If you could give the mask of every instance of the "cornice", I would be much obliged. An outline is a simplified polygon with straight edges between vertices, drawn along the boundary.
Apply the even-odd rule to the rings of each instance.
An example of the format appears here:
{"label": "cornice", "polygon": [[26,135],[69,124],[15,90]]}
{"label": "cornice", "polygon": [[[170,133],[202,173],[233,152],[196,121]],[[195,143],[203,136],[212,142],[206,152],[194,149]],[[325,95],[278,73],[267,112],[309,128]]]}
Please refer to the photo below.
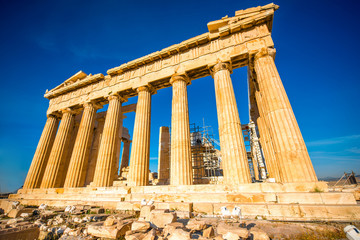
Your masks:
{"label": "cornice", "polygon": [[[236,16],[230,18],[226,17],[220,20],[212,21],[207,24],[209,32],[205,33],[182,42],[145,56],[123,64],[117,67],[109,69],[106,73],[111,76],[120,74],[128,70],[137,68],[155,61],[161,59],[180,53],[197,46],[205,44],[215,39],[225,37],[230,34],[241,31],[245,29],[250,28],[262,22],[269,21],[269,25],[272,25],[272,22],[274,11],[280,7],[272,3],[261,7],[253,8],[251,11],[243,10],[236,11]],[[241,11],[245,11],[242,14]]]}
{"label": "cornice", "polygon": [[105,78],[103,74],[100,73],[95,75],[89,76],[74,83],[70,85],[66,86],[56,89],[54,89],[46,93],[45,93],[44,97],[48,99],[50,99],[65,93],[93,83],[104,79]]}

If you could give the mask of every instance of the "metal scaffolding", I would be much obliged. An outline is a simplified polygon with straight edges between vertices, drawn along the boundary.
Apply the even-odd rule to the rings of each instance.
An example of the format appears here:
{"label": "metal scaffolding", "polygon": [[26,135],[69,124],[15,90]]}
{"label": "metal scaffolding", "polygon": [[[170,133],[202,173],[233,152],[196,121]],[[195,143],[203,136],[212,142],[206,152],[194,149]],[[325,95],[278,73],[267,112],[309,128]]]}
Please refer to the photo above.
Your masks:
{"label": "metal scaffolding", "polygon": [[215,139],[210,126],[205,126],[205,124],[201,127],[194,123],[190,125],[191,149],[192,155],[193,177],[195,184],[216,183],[218,182],[219,177],[222,177],[221,160],[221,156],[220,151],[216,148],[219,147],[219,142]]}
{"label": "metal scaffolding", "polygon": [[[217,183],[219,181],[219,177],[222,178],[223,174],[221,163],[221,159],[220,144],[214,137],[211,126],[205,126],[205,124],[201,127],[193,123],[190,126],[191,148],[192,158],[193,178],[195,184]],[[242,129],[249,166],[251,176],[253,182],[266,180],[267,176],[265,163],[259,142],[257,129],[255,123],[251,122],[248,124],[242,124]]]}
{"label": "metal scaffolding", "polygon": [[250,171],[251,176],[253,180],[253,182],[266,180],[267,177],[266,168],[263,155],[261,149],[259,142],[257,129],[255,124],[252,121],[248,124],[242,124],[242,128],[244,139],[245,146],[247,153],[247,155]]}

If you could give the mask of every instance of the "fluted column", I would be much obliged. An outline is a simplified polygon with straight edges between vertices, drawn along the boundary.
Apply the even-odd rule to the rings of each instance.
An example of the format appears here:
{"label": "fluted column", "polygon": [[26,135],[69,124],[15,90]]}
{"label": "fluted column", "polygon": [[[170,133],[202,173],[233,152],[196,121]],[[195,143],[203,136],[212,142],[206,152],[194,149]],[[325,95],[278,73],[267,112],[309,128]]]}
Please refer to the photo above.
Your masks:
{"label": "fluted column", "polygon": [[121,122],[122,113],[121,112],[121,108],[122,98],[118,95],[113,95],[109,97],[109,105],[106,116],[104,127],[99,150],[97,163],[96,165],[93,183],[94,186],[101,187],[112,186],[113,182],[114,172],[114,161],[116,161],[116,150],[119,132],[122,127]]}
{"label": "fluted column", "polygon": [[225,184],[232,184],[251,183],[251,179],[248,161],[243,137],[239,115],[234,92],[232,82],[230,76],[230,67],[228,63],[219,62],[212,68],[212,74],[214,79],[219,130],[220,144],[222,157],[224,180]]}
{"label": "fluted column", "polygon": [[137,89],[138,95],[138,100],[136,108],[136,114],[134,126],[132,148],[130,160],[130,165],[128,181],[128,185],[133,186],[144,186],[148,185],[149,179],[149,166],[150,144],[150,129],[151,107],[151,91],[148,86],[144,86]]}
{"label": "fluted column", "polygon": [[192,169],[191,154],[190,131],[189,124],[189,113],[188,109],[187,86],[191,82],[187,77],[179,75],[173,75],[170,81],[172,85],[173,94],[172,103],[172,111],[171,134],[171,156],[170,179],[170,185],[192,185],[193,183]]}
{"label": "fluted column", "polygon": [[105,121],[105,117],[101,117],[96,119],[97,123],[97,125],[95,129],[93,141],[91,148],[88,166],[87,169],[85,184],[86,185],[90,184],[93,180],[96,166],[99,149],[102,134],[104,126]]}
{"label": "fluted column", "polygon": [[84,109],[81,121],[78,132],[76,138],[74,147],[72,153],[68,170],[65,182],[64,187],[68,188],[73,187],[83,187],[85,182],[86,172],[87,168],[91,142],[93,135],[93,131],[95,119],[96,111],[99,106],[93,103],[84,103]]}
{"label": "fluted column", "polygon": [[255,54],[253,64],[257,77],[257,81],[261,95],[265,104],[265,121],[269,123],[269,128],[271,137],[274,147],[276,159],[278,162],[282,177],[284,182],[305,182],[318,181],[315,173],[297,122],[278,72],[273,59],[268,53],[272,54],[273,49],[262,48]]}
{"label": "fluted column", "polygon": [[170,174],[170,136],[169,127],[162,126],[164,127],[160,127],[159,138],[159,146],[158,155],[159,153],[158,162],[158,175],[159,183],[163,184],[168,183]]}
{"label": "fluted column", "polygon": [[52,188],[61,187],[61,171],[67,163],[66,162],[66,153],[70,140],[70,135],[74,121],[74,113],[69,109],[65,109],[67,110],[63,110],[63,115],[61,119],[60,125],[57,133],[55,139],[49,158],[45,171],[44,176],[40,188]]}
{"label": "fluted column", "polygon": [[28,189],[39,188],[43,177],[44,173],[54,141],[59,122],[59,118],[53,115],[48,115],[48,117],[44,128],[36,149],[33,159],[24,184],[23,189]]}
{"label": "fluted column", "polygon": [[121,160],[120,171],[120,177],[122,174],[123,168],[125,168],[129,166],[129,161],[130,149],[130,145],[132,141],[128,139],[123,139],[123,148]]}
{"label": "fluted column", "polygon": [[259,111],[259,115],[257,119],[256,120],[258,127],[260,135],[260,141],[263,151],[268,174],[269,174],[268,178],[274,178],[276,182],[282,182],[282,178],[280,173],[281,171],[275,157],[275,153],[272,141],[270,136],[268,123],[265,121],[264,110],[265,107],[263,102],[261,96],[260,92],[256,90],[255,94],[256,102]]}

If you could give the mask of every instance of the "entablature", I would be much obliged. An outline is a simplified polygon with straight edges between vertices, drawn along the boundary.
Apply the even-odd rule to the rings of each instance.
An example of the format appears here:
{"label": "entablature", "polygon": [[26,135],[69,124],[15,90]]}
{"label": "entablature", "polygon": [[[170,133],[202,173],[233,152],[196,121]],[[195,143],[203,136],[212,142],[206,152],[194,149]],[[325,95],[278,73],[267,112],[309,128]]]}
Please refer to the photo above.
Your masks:
{"label": "entablature", "polygon": [[[248,65],[249,52],[258,49],[266,47],[274,47],[269,26],[272,22],[274,11],[279,7],[274,4],[269,4],[258,9],[244,12],[238,11],[235,17],[221,19],[208,24],[209,32],[187,40],[159,51],[140,58],[111,69],[106,72],[110,75],[97,74],[80,79],[68,85],[62,85],[46,93],[45,97],[50,99],[50,105],[48,110],[48,114],[66,107],[70,107],[82,104],[89,101],[103,101],[108,96],[114,93],[119,93],[123,96],[128,98],[137,95],[136,88],[141,86],[148,85],[157,90],[171,86],[169,82],[172,75],[176,73],[188,76],[190,80],[208,76],[211,74],[210,68],[220,60],[231,64],[232,69]],[[224,34],[224,27],[229,30],[227,34]]]}

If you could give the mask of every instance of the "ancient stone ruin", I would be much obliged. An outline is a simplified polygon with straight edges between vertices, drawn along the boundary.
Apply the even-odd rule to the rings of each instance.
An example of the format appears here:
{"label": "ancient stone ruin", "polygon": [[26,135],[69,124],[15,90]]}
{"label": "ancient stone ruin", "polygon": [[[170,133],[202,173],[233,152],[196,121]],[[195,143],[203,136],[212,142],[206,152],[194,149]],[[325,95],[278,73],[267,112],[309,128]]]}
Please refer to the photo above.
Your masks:
{"label": "ancient stone ruin", "polygon": [[[289,220],[360,220],[360,211],[352,192],[329,192],[326,182],[318,181],[298,125],[275,64],[275,48],[271,35],[274,12],[279,8],[274,3],[265,6],[236,11],[234,17],[225,17],[207,24],[208,32],[114,68],[108,70],[106,75],[100,74],[88,75],[80,71],[52,90],[46,92],[45,97],[50,100],[46,123],[35,153],[23,187],[17,194],[10,195],[10,199],[19,201],[23,204],[34,205],[46,204],[58,207],[77,204],[94,205],[116,210],[139,210],[143,199],[152,200],[155,209],[176,209],[180,211],[210,215],[220,215],[222,207],[240,207],[244,217]],[[191,142],[187,93],[187,87],[192,81],[210,75],[214,79],[221,151],[221,181],[207,184],[195,181],[192,160],[193,148]],[[160,129],[158,177],[150,176],[156,185],[149,185],[150,128],[151,98],[157,91],[172,86],[172,104],[171,131],[165,127]],[[232,69],[248,67],[249,96],[251,121],[248,127],[256,141],[252,156],[257,174],[255,183],[252,179],[231,77]],[[124,113],[136,111],[133,139],[123,125]],[[126,104],[127,99],[138,96],[137,104]],[[107,112],[96,112],[108,104]],[[121,142],[123,142],[123,153],[119,164]]]}

